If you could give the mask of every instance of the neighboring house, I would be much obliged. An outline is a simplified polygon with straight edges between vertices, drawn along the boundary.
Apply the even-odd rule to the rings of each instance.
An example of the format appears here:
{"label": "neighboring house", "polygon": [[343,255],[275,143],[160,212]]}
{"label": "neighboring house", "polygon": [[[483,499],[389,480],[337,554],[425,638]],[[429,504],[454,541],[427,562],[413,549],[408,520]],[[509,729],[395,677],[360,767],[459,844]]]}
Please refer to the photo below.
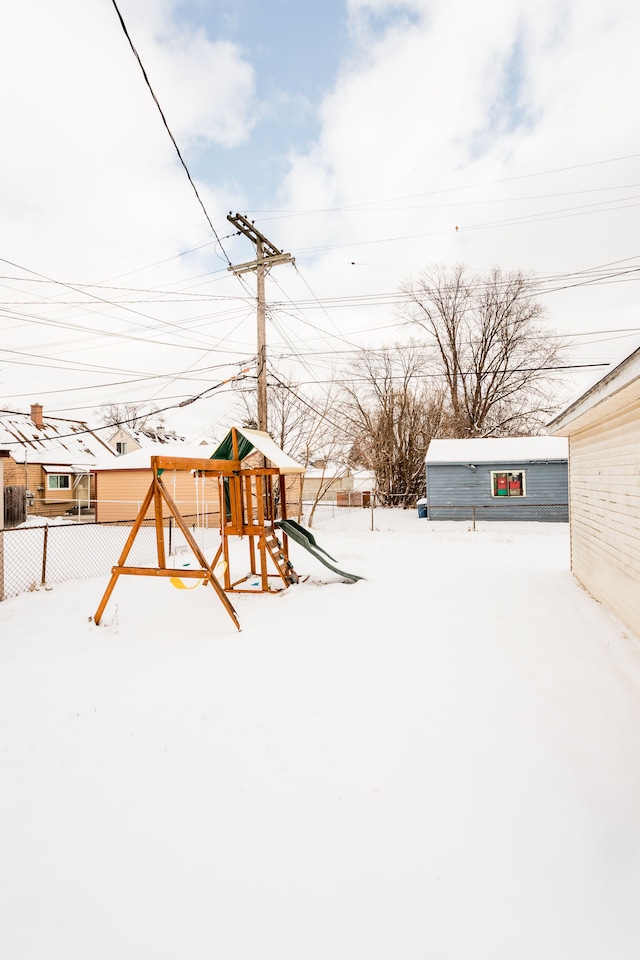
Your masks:
{"label": "neighboring house", "polygon": [[543,520],[564,521],[568,520],[568,445],[561,437],[526,437],[471,439],[437,439],[430,442],[426,458],[426,514],[432,520],[468,519],[471,508],[475,507],[477,519],[504,520]]}
{"label": "neighboring house", "polygon": [[370,507],[375,489],[375,475],[373,471],[363,470],[351,472],[352,489],[342,491],[337,493],[337,506],[346,507]]}
{"label": "neighboring house", "polygon": [[[142,449],[98,464],[94,471],[96,498],[96,520],[100,522],[115,521],[132,522],[137,516],[150,486],[152,475],[150,460],[152,455],[181,458],[210,459],[222,445],[168,443],[160,447]],[[219,495],[218,478],[210,476],[202,478],[194,477],[191,472],[177,469],[164,471],[162,479],[181,514],[191,522],[201,522],[206,526],[216,526],[219,522]],[[300,467],[279,450],[268,436],[257,431],[238,428],[246,442],[241,455],[245,467],[257,466],[266,459],[275,466],[282,466],[282,472],[287,475],[287,499],[289,516],[293,517],[300,512],[301,496]],[[152,519],[154,515],[152,503],[147,514],[148,519]]]}
{"label": "neighboring house", "polygon": [[[96,522],[120,521],[133,522],[137,516],[151,483],[151,457],[155,455],[198,458],[209,458],[214,448],[194,445],[178,442],[137,449],[133,452],[116,456],[98,463],[94,469],[94,482],[96,502]],[[217,483],[208,477],[204,481],[197,479],[188,471],[172,471],[162,477],[182,515],[190,518],[201,514],[212,515],[212,523],[218,523],[213,518],[214,514],[218,515],[218,496]],[[151,520],[154,516],[152,503],[147,516]]]}
{"label": "neighboring house", "polygon": [[353,487],[354,491],[366,492],[373,493],[376,485],[374,472],[369,470],[353,471]]}
{"label": "neighboring house", "polygon": [[569,439],[569,485],[571,528],[571,569],[586,590],[640,636],[640,345],[556,417],[548,427],[552,432]]}
{"label": "neighboring house", "polygon": [[353,491],[353,479],[346,466],[329,461],[316,460],[312,462],[305,470],[303,486],[303,500],[313,502],[317,500],[324,501],[328,500],[336,501],[338,491]]}
{"label": "neighboring house", "polygon": [[152,449],[161,452],[159,448],[169,444],[173,447],[182,444],[187,445],[187,441],[173,430],[167,429],[161,425],[137,428],[126,426],[118,426],[115,432],[108,432],[105,438],[118,456],[129,454],[141,449]]}
{"label": "neighboring house", "polygon": [[375,484],[373,472],[365,471],[351,472],[347,466],[330,462],[317,461],[305,470],[303,490],[303,500],[312,502],[319,501],[335,501],[340,505],[362,505],[364,492],[369,493],[374,489]]}
{"label": "neighboring house", "polygon": [[50,517],[90,511],[94,497],[91,481],[91,470],[99,458],[113,457],[113,452],[109,445],[84,422],[54,417],[44,417],[42,404],[32,404],[30,414],[22,414],[10,411],[0,411],[0,447],[10,454],[4,458],[3,483],[5,524],[12,527],[24,521],[27,515]]}

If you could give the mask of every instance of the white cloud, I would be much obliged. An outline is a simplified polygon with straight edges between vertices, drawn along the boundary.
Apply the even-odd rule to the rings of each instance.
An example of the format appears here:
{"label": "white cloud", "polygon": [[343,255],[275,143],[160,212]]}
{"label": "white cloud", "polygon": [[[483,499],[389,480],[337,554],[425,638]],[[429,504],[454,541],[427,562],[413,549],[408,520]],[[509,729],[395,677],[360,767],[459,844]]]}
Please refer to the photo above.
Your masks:
{"label": "white cloud", "polygon": [[[147,399],[162,395],[162,381],[152,378],[222,361],[225,357],[206,353],[223,333],[214,325],[208,334],[196,318],[211,312],[211,304],[157,304],[144,288],[173,286],[191,275],[224,268],[209,229],[111,4],[96,0],[68,0],[63,6],[44,0],[8,7],[0,37],[0,82],[5,92],[0,109],[4,145],[0,153],[0,256],[11,263],[0,264],[0,330],[0,401],[22,409],[39,396],[50,413],[77,410],[86,416],[97,403],[125,397]],[[122,0],[121,11],[172,130],[187,162],[204,142],[231,147],[248,134],[255,105],[253,69],[235,45],[208,40],[202,31],[175,24],[176,3]],[[41,282],[11,264],[68,282],[103,283],[113,277],[117,286],[142,286],[140,294],[103,289],[94,293],[108,301],[129,300],[125,309],[86,298],[76,290]],[[226,225],[220,214],[233,202],[219,181],[212,188],[198,181],[198,190],[211,216]],[[169,382],[163,393],[197,393],[216,380],[216,373],[181,383]],[[205,243],[201,257],[175,259],[186,248]],[[127,382],[121,389],[105,386],[119,380]],[[159,260],[164,266],[140,270]],[[158,339],[174,346],[156,346]]]}
{"label": "white cloud", "polygon": [[[640,162],[596,163],[636,153],[635,91],[640,88],[640,62],[634,45],[640,30],[640,9],[624,0],[494,0],[488,5],[472,0],[348,0],[347,9],[351,43],[329,95],[317,106],[321,132],[308,150],[293,153],[277,199],[281,220],[263,225],[272,242],[295,255],[303,281],[288,267],[273,273],[268,290],[274,299],[310,298],[307,282],[318,297],[387,294],[432,262],[466,261],[476,271],[497,264],[557,274],[634,256],[639,192]],[[67,0],[63,8],[44,0],[8,7],[0,37],[0,81],[5,92],[0,109],[4,147],[0,154],[0,256],[52,276],[97,281],[116,276],[141,290],[167,286],[226,266],[210,243],[199,259],[171,260],[186,248],[213,240],[111,5],[100,0]],[[222,236],[230,232],[223,214],[232,209],[248,212],[261,195],[260,125],[266,125],[272,104],[259,102],[260,78],[242,48],[185,23],[174,0],[121,0],[122,13],[186,161],[212,158],[207,180],[196,185]],[[0,313],[0,337],[6,348],[35,351],[46,342],[49,356],[104,362],[154,375],[199,363],[206,347],[221,339],[238,357],[252,354],[254,330],[250,276],[244,292],[233,278],[207,286],[190,284],[196,292],[246,294],[244,305],[201,304],[131,303],[149,319],[96,304],[87,310],[64,304],[71,293],[5,281],[5,301],[32,300],[20,308],[38,317],[139,333],[177,343],[174,351],[106,339],[82,334],[18,321]],[[638,323],[633,283],[562,293],[548,299],[552,322],[563,333]],[[60,387],[95,380],[33,369],[27,375],[0,355],[0,397],[20,397],[50,376]],[[386,325],[392,338],[393,306],[313,315],[326,334]],[[317,335],[291,317],[288,307],[276,316],[290,343],[313,349]],[[248,240],[224,242],[237,262],[251,258]],[[297,112],[311,105],[293,88],[279,94]],[[586,205],[606,202],[621,209],[596,214]],[[224,159],[241,158],[244,178]],[[174,338],[162,321],[181,325]],[[38,301],[55,296],[55,311]],[[202,350],[185,351],[187,338]],[[153,388],[136,387],[147,400]],[[269,28],[283,29],[276,16]]]}
{"label": "white cloud", "polygon": [[236,45],[227,41],[212,42],[201,29],[193,33],[171,23],[164,26],[162,33],[154,37],[143,60],[152,79],[156,71],[158,77],[157,92],[175,136],[179,139],[214,142],[224,147],[233,147],[248,139],[254,120],[254,77],[252,67],[243,60]]}
{"label": "white cloud", "polygon": [[[615,186],[638,179],[637,167],[609,165],[519,181],[514,178],[636,153],[633,93],[640,85],[640,64],[633,48],[640,24],[640,14],[623,1],[585,4],[496,0],[488,6],[470,2],[416,2],[411,5],[353,0],[349,8],[369,42],[346,66],[322,108],[323,130],[312,152],[293,158],[285,195],[294,209],[371,204],[326,220],[325,237],[354,243],[351,259],[375,259],[378,263],[416,268],[434,261],[466,260],[480,270],[496,262],[544,272],[582,267],[634,254],[633,209],[597,217],[568,216],[569,208],[618,196],[615,192],[571,197],[573,191]],[[415,17],[406,21],[389,19],[387,31],[365,33],[366,17],[410,8]],[[562,218],[533,225],[476,228],[482,224],[547,214]],[[355,242],[408,235],[409,242],[358,247]],[[301,243],[319,242],[319,222],[312,223]],[[567,195],[513,203],[508,198],[547,194]],[[620,226],[612,236],[610,224]]]}
{"label": "white cloud", "polygon": [[[123,254],[202,219],[196,201],[189,196],[187,178],[175,175],[176,154],[111,5],[91,0],[70,0],[63,10],[43,0],[13,6],[5,21],[2,46],[2,87],[13,95],[3,98],[2,123],[6,148],[0,154],[0,192],[4,210],[16,218],[4,227],[15,259],[25,258],[28,264],[46,273],[74,260],[69,251],[76,252],[78,268]],[[128,28],[183,155],[199,142],[214,142],[224,147],[235,145],[248,134],[253,106],[253,72],[233,44],[209,42],[202,31],[191,32],[174,24],[172,3],[133,5]]]}

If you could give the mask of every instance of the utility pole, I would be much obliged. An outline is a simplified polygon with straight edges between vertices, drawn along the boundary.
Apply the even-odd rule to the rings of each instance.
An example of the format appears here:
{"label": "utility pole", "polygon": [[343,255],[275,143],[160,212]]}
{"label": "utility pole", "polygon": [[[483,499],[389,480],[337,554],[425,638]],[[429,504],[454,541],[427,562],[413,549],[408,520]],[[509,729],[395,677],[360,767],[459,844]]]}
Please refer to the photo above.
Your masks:
{"label": "utility pole", "polygon": [[295,263],[295,259],[288,253],[284,253],[276,247],[242,215],[228,213],[227,220],[256,245],[256,259],[236,266],[229,266],[228,270],[238,275],[251,271],[256,271],[257,289],[257,356],[258,360],[257,381],[257,399],[258,429],[266,432],[268,428],[267,407],[266,327],[265,277],[271,266],[281,263]]}

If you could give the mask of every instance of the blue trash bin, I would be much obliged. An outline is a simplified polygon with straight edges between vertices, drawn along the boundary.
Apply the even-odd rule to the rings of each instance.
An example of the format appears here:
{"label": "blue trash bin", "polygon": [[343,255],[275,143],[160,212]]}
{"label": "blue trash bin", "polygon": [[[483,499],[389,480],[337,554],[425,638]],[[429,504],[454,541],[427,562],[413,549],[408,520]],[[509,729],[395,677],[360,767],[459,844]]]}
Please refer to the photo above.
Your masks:
{"label": "blue trash bin", "polygon": [[422,498],[417,501],[418,515],[419,518],[427,518],[427,498]]}

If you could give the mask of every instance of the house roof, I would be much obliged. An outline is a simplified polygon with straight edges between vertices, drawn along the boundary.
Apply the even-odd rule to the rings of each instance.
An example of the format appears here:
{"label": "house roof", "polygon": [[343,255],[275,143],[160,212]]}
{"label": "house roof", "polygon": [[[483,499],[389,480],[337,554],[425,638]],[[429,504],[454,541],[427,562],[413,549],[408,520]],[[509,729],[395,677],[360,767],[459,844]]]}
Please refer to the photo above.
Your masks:
{"label": "house roof", "polygon": [[[160,448],[154,445],[98,463],[97,470],[150,469],[151,456],[158,455],[166,457],[197,459],[230,459],[231,443],[231,431],[220,445],[212,444],[208,446],[181,442],[175,443],[166,443]],[[240,454],[242,460],[255,450],[264,455],[270,462],[284,473],[304,473],[304,467],[296,462],[279,448],[267,433],[245,428],[236,428],[240,436],[245,439]]]}
{"label": "house roof", "polygon": [[115,429],[111,428],[108,435],[109,443],[113,443],[118,435],[123,433],[136,442],[141,448],[157,450],[159,444],[163,446],[163,454],[165,445],[189,445],[183,436],[178,435],[175,430],[158,425],[135,428],[127,424],[119,426]]}
{"label": "house roof", "polygon": [[478,439],[435,439],[430,442],[426,457],[426,464],[444,464],[463,463],[468,464],[505,462],[560,461],[568,459],[568,444],[566,439],[562,437],[537,436],[531,437],[482,438]]}
{"label": "house roof", "polygon": [[630,404],[640,401],[640,340],[632,351],[619,360],[608,373],[601,377],[584,391],[547,425],[553,434],[565,436],[589,426],[595,422],[619,411]]}
{"label": "house roof", "polygon": [[305,479],[339,479],[347,476],[351,473],[345,465],[330,461],[323,467],[318,467],[310,466],[305,469]]}
{"label": "house roof", "polygon": [[133,451],[127,454],[99,459],[96,464],[96,469],[113,471],[118,470],[147,470],[151,468],[151,457],[156,455],[168,457],[201,459],[210,458],[213,451],[213,445],[206,447],[201,445],[180,442],[176,443],[166,443],[160,448],[156,445]]}
{"label": "house roof", "polygon": [[89,468],[87,465],[71,464],[61,464],[41,463],[42,469],[46,474],[53,473],[62,473],[85,474],[89,473]]}
{"label": "house roof", "polygon": [[31,464],[46,464],[51,467],[65,466],[75,473],[77,467],[81,472],[87,468],[93,466],[97,459],[103,457],[116,457],[113,449],[84,422],[45,416],[41,428],[35,425],[30,415],[0,410],[0,447],[9,450],[15,462]]}
{"label": "house roof", "polygon": [[375,472],[368,470],[353,471],[354,489],[356,491],[369,491],[375,488]]}

